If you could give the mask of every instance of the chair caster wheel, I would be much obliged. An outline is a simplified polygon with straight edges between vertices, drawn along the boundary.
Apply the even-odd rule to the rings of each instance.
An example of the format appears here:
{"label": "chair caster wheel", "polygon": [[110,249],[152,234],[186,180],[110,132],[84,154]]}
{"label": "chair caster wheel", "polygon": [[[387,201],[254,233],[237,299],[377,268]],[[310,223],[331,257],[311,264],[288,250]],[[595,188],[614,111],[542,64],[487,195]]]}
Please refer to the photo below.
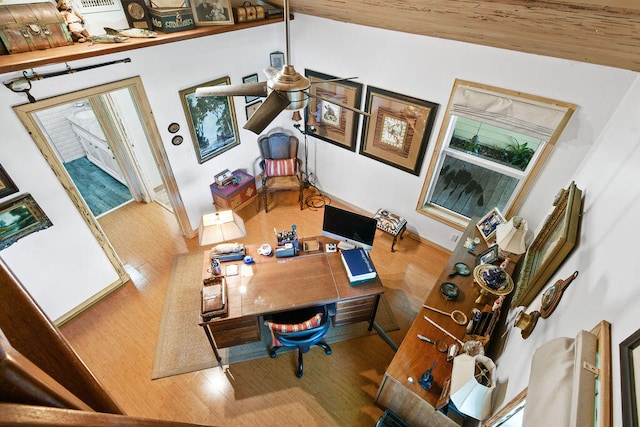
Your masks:
{"label": "chair caster wheel", "polygon": [[277,356],[276,352],[270,352],[270,356],[271,358],[275,358]]}
{"label": "chair caster wheel", "polygon": [[296,376],[297,378],[301,378],[303,375],[303,373],[301,372],[296,372]]}
{"label": "chair caster wheel", "polygon": [[331,355],[332,354],[332,350],[330,349],[326,349],[325,352],[327,355]]}

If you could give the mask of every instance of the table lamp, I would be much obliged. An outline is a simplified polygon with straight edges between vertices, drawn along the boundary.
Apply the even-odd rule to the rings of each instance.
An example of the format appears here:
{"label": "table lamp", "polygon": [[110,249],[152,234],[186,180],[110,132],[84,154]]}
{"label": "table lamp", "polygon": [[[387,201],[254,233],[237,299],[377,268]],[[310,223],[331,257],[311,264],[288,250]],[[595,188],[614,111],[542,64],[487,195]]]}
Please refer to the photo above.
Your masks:
{"label": "table lamp", "polygon": [[520,255],[526,251],[526,246],[525,239],[528,228],[526,220],[521,217],[516,216],[511,218],[508,222],[498,225],[496,229],[496,242],[500,251],[500,256],[505,258],[502,268],[506,268],[510,260],[508,255],[512,254]]}
{"label": "table lamp", "polygon": [[495,364],[491,359],[483,355],[471,356],[467,354],[462,354],[454,358],[451,380],[450,398],[458,411],[475,419],[482,420],[489,416],[491,412],[492,402],[492,394],[495,387]]}
{"label": "table lamp", "polygon": [[238,239],[246,236],[246,231],[244,221],[236,213],[230,210],[211,213],[202,215],[199,227],[199,245],[204,246],[227,241]]}

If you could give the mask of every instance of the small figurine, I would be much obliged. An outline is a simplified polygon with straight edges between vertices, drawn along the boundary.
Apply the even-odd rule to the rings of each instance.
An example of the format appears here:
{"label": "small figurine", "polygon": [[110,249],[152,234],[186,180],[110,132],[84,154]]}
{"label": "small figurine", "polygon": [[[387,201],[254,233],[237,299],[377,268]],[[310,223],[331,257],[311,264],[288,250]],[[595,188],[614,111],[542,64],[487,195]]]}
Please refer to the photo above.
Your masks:
{"label": "small figurine", "polygon": [[72,6],[71,0],[58,0],[57,7],[65,21],[74,41],[82,43],[87,41],[90,36],[89,32],[84,28],[84,19],[81,14],[75,11]]}

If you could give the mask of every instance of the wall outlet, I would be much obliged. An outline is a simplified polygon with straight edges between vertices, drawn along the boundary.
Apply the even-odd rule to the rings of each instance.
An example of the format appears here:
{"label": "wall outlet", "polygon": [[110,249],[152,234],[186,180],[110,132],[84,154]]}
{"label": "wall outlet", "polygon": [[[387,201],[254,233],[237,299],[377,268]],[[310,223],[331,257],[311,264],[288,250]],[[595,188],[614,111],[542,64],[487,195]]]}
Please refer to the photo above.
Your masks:
{"label": "wall outlet", "polygon": [[460,234],[452,233],[450,236],[449,240],[453,242],[457,242],[460,236],[458,235]]}

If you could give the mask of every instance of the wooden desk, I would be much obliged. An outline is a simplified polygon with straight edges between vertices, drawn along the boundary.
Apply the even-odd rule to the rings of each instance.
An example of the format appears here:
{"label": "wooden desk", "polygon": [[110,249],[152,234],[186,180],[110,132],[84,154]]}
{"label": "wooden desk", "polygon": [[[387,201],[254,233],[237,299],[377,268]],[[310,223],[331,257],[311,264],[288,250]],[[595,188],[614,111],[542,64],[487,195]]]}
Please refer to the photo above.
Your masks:
{"label": "wooden desk", "polygon": [[[376,398],[377,403],[392,410],[413,427],[456,424],[435,410],[442,393],[443,385],[451,377],[452,363],[446,361],[446,354],[437,351],[434,345],[417,339],[418,333],[434,340],[443,339],[449,345],[456,342],[424,319],[425,315],[462,341],[465,335],[467,326],[456,324],[450,317],[421,308],[385,373]],[[488,308],[474,303],[480,294],[478,286],[473,283],[473,275],[448,277],[456,262],[465,262],[472,270],[476,263],[476,256],[472,254],[463,246],[467,237],[480,237],[475,226],[476,222],[472,220],[441,274],[426,299],[425,304],[447,312],[458,309],[471,318],[471,309],[477,308],[481,310]],[[440,294],[439,285],[445,281],[454,282],[460,289],[460,295],[456,300],[448,301]],[[424,390],[417,381],[421,375],[432,366],[435,360],[439,360],[433,372],[434,379],[433,386],[428,390]],[[484,241],[474,249],[477,255],[488,248]],[[507,271],[512,272],[515,263],[511,263]]]}
{"label": "wooden desk", "polygon": [[[217,359],[220,363],[218,349],[257,341],[261,339],[259,319],[262,315],[329,303],[336,302],[336,315],[333,320],[333,325],[338,326],[367,320],[371,331],[380,297],[385,290],[378,276],[375,280],[350,287],[339,253],[326,253],[323,249],[330,240],[322,237],[317,237],[321,244],[321,250],[306,252],[301,251],[299,255],[287,258],[265,257],[257,253],[258,244],[246,245],[246,255],[251,255],[256,263],[246,265],[241,261],[222,262],[223,273],[227,264],[236,263],[239,267],[239,274],[235,276],[227,276],[228,313],[226,317],[204,321],[200,316],[199,323],[205,332]],[[210,258],[208,249],[203,255],[203,278],[209,277]]]}

